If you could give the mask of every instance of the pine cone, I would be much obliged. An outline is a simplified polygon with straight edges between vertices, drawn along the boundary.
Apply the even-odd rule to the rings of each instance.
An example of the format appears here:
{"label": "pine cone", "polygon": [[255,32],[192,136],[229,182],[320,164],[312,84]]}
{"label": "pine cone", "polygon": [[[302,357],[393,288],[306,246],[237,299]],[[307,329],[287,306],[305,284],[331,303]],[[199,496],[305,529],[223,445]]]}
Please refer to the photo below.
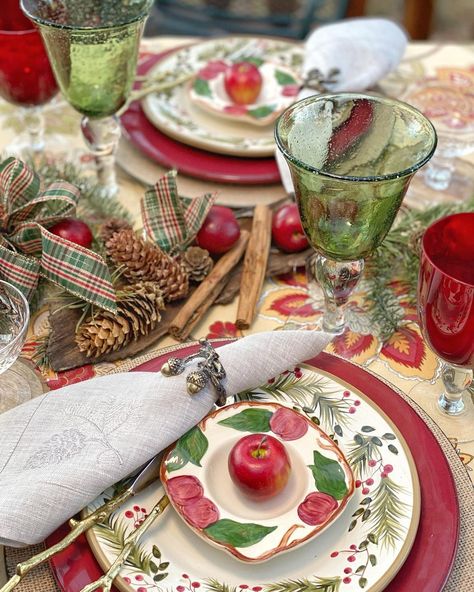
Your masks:
{"label": "pine cone", "polygon": [[161,318],[159,311],[164,308],[162,293],[157,283],[150,282],[138,282],[125,288],[117,303],[117,314],[107,311],[103,311],[87,319],[79,328],[75,338],[80,351],[85,352],[87,356],[96,358],[102,355],[119,349],[129,344],[132,340],[136,341],[139,337],[150,333],[158,324]]}
{"label": "pine cone", "polygon": [[157,246],[138,237],[132,229],[123,229],[112,236],[106,243],[106,250],[108,255],[117,266],[122,268],[124,277],[131,281],[149,281],[156,282],[162,290],[165,301],[169,302],[186,296],[189,289],[189,279],[188,275],[179,262],[171,258]]}
{"label": "pine cone", "polygon": [[110,218],[103,223],[100,228],[100,236],[105,244],[115,233],[120,231],[124,229],[132,229],[131,225],[126,221],[122,219],[116,218]]}
{"label": "pine cone", "polygon": [[181,262],[184,269],[188,272],[190,280],[197,282],[200,282],[209,274],[213,267],[214,263],[207,250],[201,248],[196,246],[192,246],[187,249],[182,256]]}

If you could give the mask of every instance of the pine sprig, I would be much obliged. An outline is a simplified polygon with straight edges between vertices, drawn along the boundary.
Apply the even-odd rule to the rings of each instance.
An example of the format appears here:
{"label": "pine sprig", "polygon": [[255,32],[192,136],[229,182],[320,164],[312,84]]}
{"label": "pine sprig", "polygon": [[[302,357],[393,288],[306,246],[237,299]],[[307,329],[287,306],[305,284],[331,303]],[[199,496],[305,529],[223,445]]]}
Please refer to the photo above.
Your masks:
{"label": "pine sprig", "polygon": [[69,182],[79,188],[81,195],[77,209],[77,216],[93,226],[111,217],[124,219],[132,223],[131,215],[126,208],[122,206],[118,200],[104,194],[103,189],[96,183],[95,178],[88,176],[77,166],[73,162],[61,162],[51,163],[44,160],[37,163],[29,163],[42,178],[45,184],[61,179]]}
{"label": "pine sprig", "polygon": [[380,483],[374,491],[372,496],[371,511],[369,522],[370,527],[379,545],[394,548],[398,542],[402,541],[405,533],[406,529],[401,519],[408,514],[409,508],[407,504],[400,499],[400,495],[404,493],[404,489],[389,477],[381,478]]}
{"label": "pine sprig", "polygon": [[340,577],[328,578],[322,578],[316,577],[310,580],[306,578],[286,580],[279,583],[269,585],[264,588],[265,592],[336,592],[340,589],[341,579]]}
{"label": "pine sprig", "polygon": [[395,292],[391,284],[395,278],[399,285],[404,287],[403,300],[412,303],[416,303],[416,296],[420,255],[420,247],[419,242],[425,229],[438,219],[454,213],[470,211],[474,211],[474,198],[464,202],[453,204],[442,204],[421,210],[404,209],[400,212],[394,225],[381,245],[367,261],[367,271],[364,283],[367,290],[367,299],[371,321],[382,341],[388,340],[392,334],[398,330],[404,321],[404,313],[400,303],[400,298]]}

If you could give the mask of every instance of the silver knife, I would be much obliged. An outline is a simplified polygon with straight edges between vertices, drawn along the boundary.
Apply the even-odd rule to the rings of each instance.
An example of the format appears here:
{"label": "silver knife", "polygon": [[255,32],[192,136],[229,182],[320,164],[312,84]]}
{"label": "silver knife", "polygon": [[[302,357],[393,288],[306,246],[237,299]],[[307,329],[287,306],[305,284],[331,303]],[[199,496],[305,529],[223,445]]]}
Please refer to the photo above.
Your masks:
{"label": "silver knife", "polygon": [[35,567],[48,560],[53,556],[65,549],[83,533],[93,526],[102,523],[118,508],[128,499],[137,494],[158,478],[161,463],[162,453],[159,453],[144,465],[128,487],[120,492],[110,500],[98,508],[92,513],[82,520],[70,519],[69,523],[71,530],[65,537],[53,546],[17,565],[16,570],[16,575],[12,576],[3,587],[0,588],[0,592],[9,592],[14,589],[26,574]]}

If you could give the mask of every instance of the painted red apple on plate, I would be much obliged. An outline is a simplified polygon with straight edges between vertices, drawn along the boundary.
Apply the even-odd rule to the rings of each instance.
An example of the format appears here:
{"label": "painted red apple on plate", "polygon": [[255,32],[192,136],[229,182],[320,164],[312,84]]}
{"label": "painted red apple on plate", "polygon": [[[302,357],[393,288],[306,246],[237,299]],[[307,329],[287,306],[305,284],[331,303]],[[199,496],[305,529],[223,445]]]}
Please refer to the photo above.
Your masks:
{"label": "painted red apple on plate", "polygon": [[250,434],[240,439],[233,447],[229,455],[228,462],[229,473],[233,482],[245,495],[254,500],[261,501],[269,499],[280,493],[287,484],[290,475],[291,461],[283,444],[273,436],[262,434]]}

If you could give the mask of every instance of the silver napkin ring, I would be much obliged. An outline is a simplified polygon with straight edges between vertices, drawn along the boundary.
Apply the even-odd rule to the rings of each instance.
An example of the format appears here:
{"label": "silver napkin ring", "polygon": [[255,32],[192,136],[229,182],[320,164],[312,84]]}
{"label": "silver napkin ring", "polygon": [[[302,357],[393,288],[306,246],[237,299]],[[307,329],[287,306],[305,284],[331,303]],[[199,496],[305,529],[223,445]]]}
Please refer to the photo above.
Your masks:
{"label": "silver napkin ring", "polygon": [[161,373],[165,376],[175,376],[184,372],[187,363],[197,358],[203,358],[203,360],[198,362],[198,369],[190,372],[186,378],[187,390],[190,395],[195,395],[200,391],[210,382],[215,389],[218,396],[216,403],[219,406],[224,406],[227,395],[226,390],[221,381],[226,377],[226,373],[217,353],[210,343],[205,338],[199,340],[200,347],[199,351],[184,358],[170,357],[166,363],[161,367]]}

